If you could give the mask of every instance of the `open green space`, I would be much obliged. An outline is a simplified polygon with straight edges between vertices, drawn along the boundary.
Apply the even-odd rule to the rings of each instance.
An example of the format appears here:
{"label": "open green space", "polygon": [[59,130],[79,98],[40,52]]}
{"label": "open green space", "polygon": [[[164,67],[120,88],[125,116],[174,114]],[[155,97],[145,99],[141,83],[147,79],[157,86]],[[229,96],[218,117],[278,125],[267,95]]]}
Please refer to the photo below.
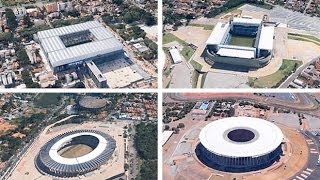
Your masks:
{"label": "open green space", "polygon": [[197,88],[197,84],[199,76],[200,75],[198,71],[194,70],[192,74],[192,88]]}
{"label": "open green space", "polygon": [[300,41],[304,41],[313,43],[319,46],[320,46],[320,39],[314,36],[310,35],[299,34],[293,33],[288,33],[288,39],[291,39]]}
{"label": "open green space", "polygon": [[230,40],[229,45],[243,46],[248,47],[253,47],[255,42],[255,38],[251,37],[240,36],[232,35]]}
{"label": "open green space", "polygon": [[197,62],[193,60],[191,60],[190,63],[194,68],[195,69],[199,71],[201,71],[202,67],[202,65]]}
{"label": "open green space", "polygon": [[290,75],[300,66],[302,65],[302,62],[301,61],[293,60],[283,59],[282,64],[279,70],[276,72],[267,76],[262,77],[258,78],[249,78],[249,84],[251,87],[258,88],[273,88],[277,87]]}
{"label": "open green space", "polygon": [[37,98],[34,103],[36,103],[34,104],[40,107],[44,107],[57,106],[59,103],[61,99],[61,94],[57,93],[42,93],[44,94],[39,94],[37,97]]}
{"label": "open green space", "polygon": [[292,33],[288,33],[288,35],[295,36],[297,36],[310,39],[316,41],[320,43],[320,38],[310,35],[300,34]]}
{"label": "open green space", "polygon": [[200,24],[193,23],[189,24],[189,26],[202,27],[203,27],[204,30],[213,30],[214,26],[214,25]]}
{"label": "open green space", "polygon": [[189,48],[188,43],[182,40],[174,35],[170,33],[166,33],[163,37],[163,44],[167,44],[171,42],[177,41],[179,44],[183,46],[183,48],[181,52],[180,51],[181,55],[186,59],[187,62],[189,60],[195,51],[190,47]]}

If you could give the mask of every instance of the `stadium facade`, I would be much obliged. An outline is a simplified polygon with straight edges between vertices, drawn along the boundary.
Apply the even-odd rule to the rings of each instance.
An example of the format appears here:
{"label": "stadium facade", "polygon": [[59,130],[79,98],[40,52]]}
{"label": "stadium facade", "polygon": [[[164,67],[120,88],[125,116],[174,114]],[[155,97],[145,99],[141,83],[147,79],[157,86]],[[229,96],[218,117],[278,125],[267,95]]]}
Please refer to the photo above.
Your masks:
{"label": "stadium facade", "polygon": [[[264,66],[268,64],[272,56],[273,52],[274,26],[268,25],[260,19],[240,18],[234,18],[228,22],[218,22],[210,36],[206,42],[205,56],[204,58],[207,63],[211,65],[215,63],[219,63],[235,65],[248,67],[253,68],[259,68]],[[237,38],[241,39],[237,41],[243,41],[243,39],[252,39],[252,43],[247,44],[245,45],[240,43],[238,44],[232,41]]]}
{"label": "stadium facade", "polygon": [[[48,175],[55,177],[59,177],[63,178],[74,177],[88,173],[97,169],[109,159],[111,158],[116,147],[116,143],[114,139],[109,135],[95,130],[75,130],[61,134],[52,139],[43,146],[38,154],[35,159],[35,165],[39,172],[43,174]],[[70,158],[62,157],[58,152],[73,145],[77,145],[78,144],[83,144],[91,147],[93,150],[89,153],[79,157],[74,158]]]}
{"label": "stadium facade", "polygon": [[199,136],[200,142],[196,148],[196,155],[201,162],[211,168],[229,172],[246,172],[253,171],[265,168],[269,166],[279,159],[282,154],[282,142],[284,137],[281,130],[274,124],[261,119],[248,117],[232,117],[215,121],[209,124],[202,129]]}

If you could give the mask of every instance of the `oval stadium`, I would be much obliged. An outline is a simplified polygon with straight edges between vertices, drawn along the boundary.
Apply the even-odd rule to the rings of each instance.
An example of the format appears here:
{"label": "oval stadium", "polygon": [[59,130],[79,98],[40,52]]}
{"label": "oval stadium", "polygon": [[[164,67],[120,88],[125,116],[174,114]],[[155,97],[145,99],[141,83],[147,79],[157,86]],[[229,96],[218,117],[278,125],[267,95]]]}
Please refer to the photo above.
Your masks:
{"label": "oval stadium", "polygon": [[254,171],[265,168],[271,165],[276,161],[279,160],[282,153],[282,144],[284,137],[283,133],[277,126],[272,123],[262,119],[249,117],[232,117],[215,121],[205,126],[201,131],[199,136],[200,142],[196,148],[196,154],[199,160],[208,167],[222,171],[239,173],[244,172]]}
{"label": "oval stadium", "polygon": [[73,177],[85,174],[94,170],[98,169],[101,165],[105,164],[107,160],[111,158],[116,147],[116,141],[109,135],[99,131],[93,130],[77,130],[71,131],[58,135],[45,144],[40,150],[38,154],[35,159],[35,165],[39,172],[46,175],[50,175],[56,177]]}

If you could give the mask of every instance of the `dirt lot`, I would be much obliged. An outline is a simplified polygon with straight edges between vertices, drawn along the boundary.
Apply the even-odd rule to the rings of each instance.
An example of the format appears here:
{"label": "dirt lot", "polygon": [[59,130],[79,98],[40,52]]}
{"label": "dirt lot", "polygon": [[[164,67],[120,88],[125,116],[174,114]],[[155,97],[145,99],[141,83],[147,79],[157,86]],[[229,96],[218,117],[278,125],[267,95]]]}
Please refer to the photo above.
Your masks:
{"label": "dirt lot", "polygon": [[320,46],[317,46],[316,44],[309,42],[294,40],[290,39],[288,40],[287,53],[287,59],[296,59],[302,61],[304,65],[305,64],[309,62],[313,59],[319,56],[320,54]]}

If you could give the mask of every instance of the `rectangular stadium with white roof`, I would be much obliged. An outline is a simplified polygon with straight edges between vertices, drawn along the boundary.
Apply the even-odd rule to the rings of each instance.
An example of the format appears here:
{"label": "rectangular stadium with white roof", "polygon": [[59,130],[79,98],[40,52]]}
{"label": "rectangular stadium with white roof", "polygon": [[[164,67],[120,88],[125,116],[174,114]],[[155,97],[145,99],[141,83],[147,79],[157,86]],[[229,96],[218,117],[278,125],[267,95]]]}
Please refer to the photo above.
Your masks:
{"label": "rectangular stadium with white roof", "polygon": [[265,23],[262,19],[240,18],[236,17],[227,22],[218,22],[210,36],[206,42],[206,55],[204,58],[207,63],[211,65],[215,63],[219,63],[254,68],[259,68],[264,66],[268,64],[273,54],[274,32],[275,27],[271,24]]}
{"label": "rectangular stadium with white roof", "polygon": [[55,72],[62,71],[69,68],[81,64],[85,61],[98,59],[102,59],[109,60],[115,59],[124,54],[123,45],[113,36],[111,32],[106,29],[103,25],[96,21],[90,21],[83,23],[57,28],[51,29],[43,31],[37,33],[36,38],[39,42],[48,59],[50,64]]}

